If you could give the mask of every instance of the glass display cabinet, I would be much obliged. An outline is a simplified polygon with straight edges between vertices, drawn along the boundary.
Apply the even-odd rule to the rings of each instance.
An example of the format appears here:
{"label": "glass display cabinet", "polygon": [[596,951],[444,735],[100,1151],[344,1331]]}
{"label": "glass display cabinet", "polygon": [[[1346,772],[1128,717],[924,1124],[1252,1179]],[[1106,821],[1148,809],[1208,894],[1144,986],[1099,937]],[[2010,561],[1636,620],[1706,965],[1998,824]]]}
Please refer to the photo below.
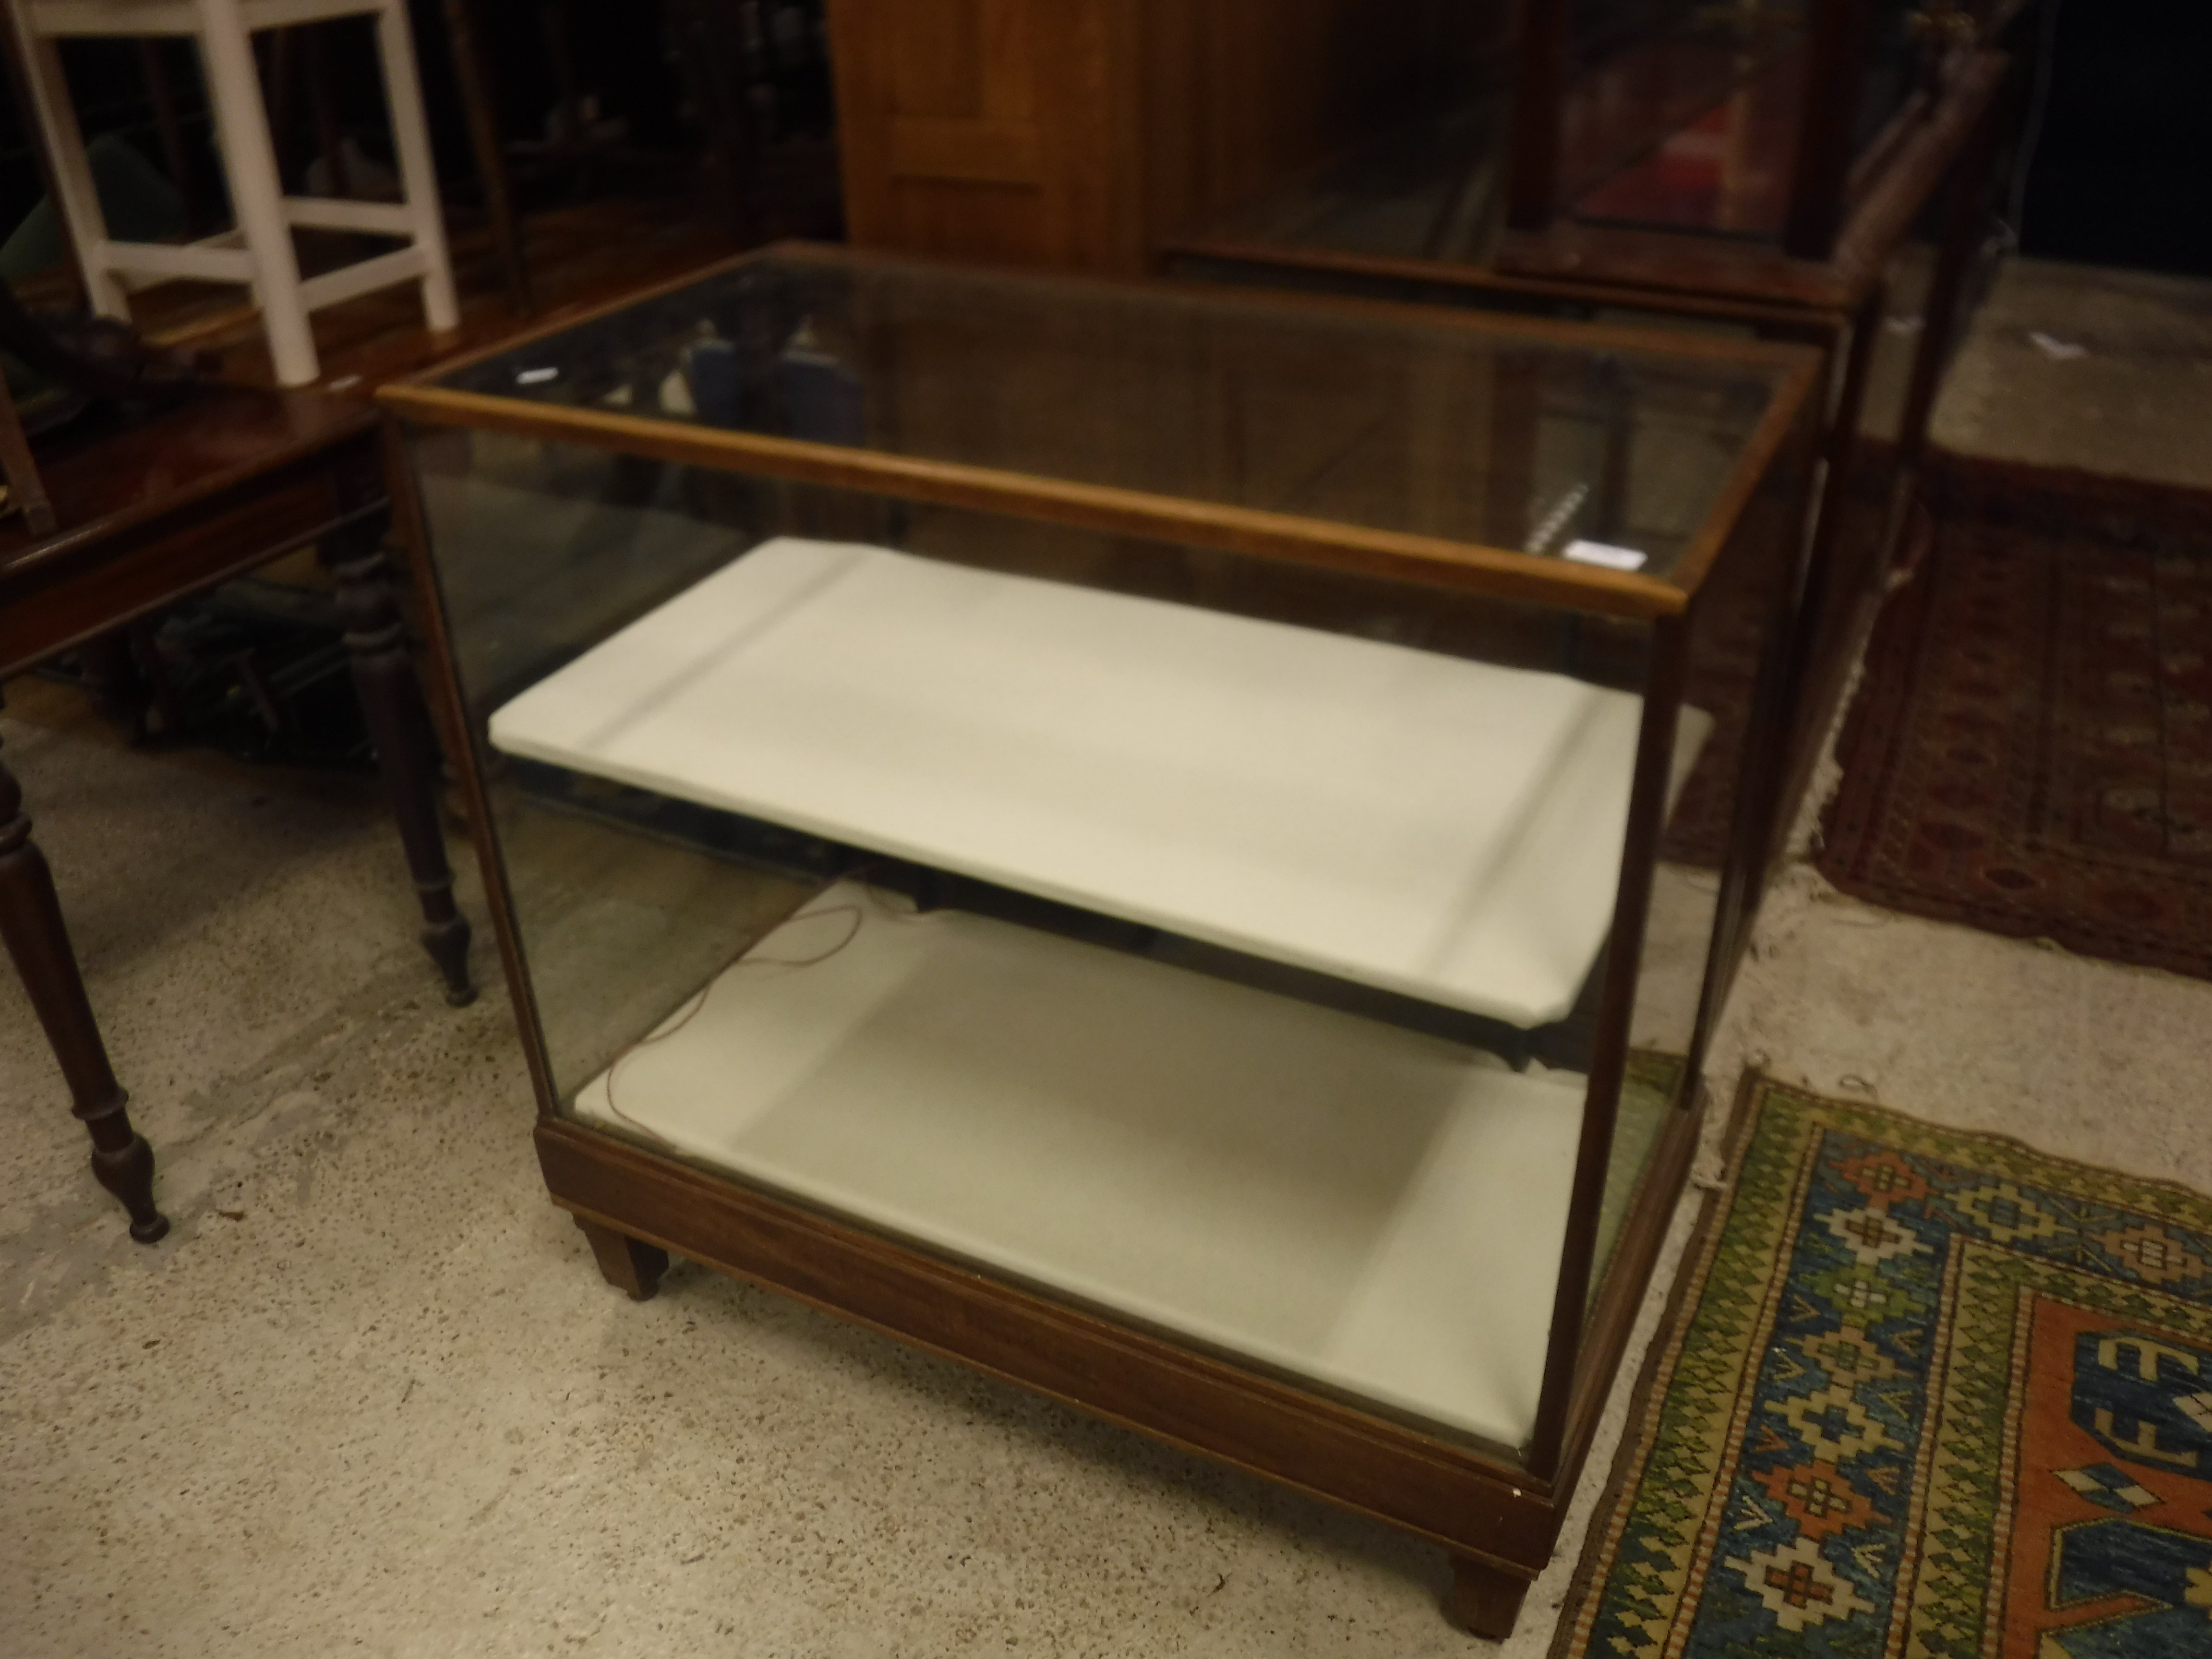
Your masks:
{"label": "glass display cabinet", "polygon": [[1444,115],[1413,108],[1393,126],[1162,240],[1163,268],[1177,276],[1493,310],[1662,323],[1814,344],[1832,359],[1823,392],[1827,477],[1795,673],[1791,782],[1777,799],[1786,819],[1808,779],[1911,509],[1930,417],[1989,226],[1991,164],[2007,128],[2008,57],[1984,45],[2013,33],[2021,5],[1999,0],[1912,8],[1901,0],[1753,0],[1717,7],[1676,0],[1529,0],[1517,38],[1472,27],[1455,69],[1431,79],[1457,90]]}
{"label": "glass display cabinet", "polygon": [[1998,49],[2022,9],[2020,0],[1753,0],[1713,7],[1680,0],[1530,0],[1519,51],[1520,73],[1495,270],[1519,279],[1593,284],[1622,295],[1787,310],[1826,336],[1834,366],[1827,445],[1830,466],[1798,671],[1785,817],[1802,795],[1872,617],[1915,497],[1930,417],[1991,227],[1993,163],[2009,124],[2011,58]]}
{"label": "glass display cabinet", "polygon": [[491,903],[538,1098],[541,1166],[612,1283],[648,1296],[671,1252],[784,1291],[1033,1389],[1426,1536],[1454,1555],[1458,1617],[1502,1635],[1553,1540],[1696,1142],[1703,1051],[1735,963],[1775,757],[1781,650],[1798,597],[1818,356],[1800,348],[948,268],[786,246],[383,392],[401,447],[442,684],[458,726]]}
{"label": "glass display cabinet", "polygon": [[1924,137],[1976,72],[1977,51],[1991,6],[1943,0],[1741,0],[1717,6],[1691,0],[1532,0],[1525,15],[1506,216],[1515,228],[1539,232],[1560,224],[1697,234],[1772,246],[1799,259],[1826,260],[1834,256],[1856,208],[1883,185],[1893,166],[1914,166]]}
{"label": "glass display cabinet", "polygon": [[[1430,70],[1322,162],[1275,173],[1241,201],[1170,230],[1170,246],[1195,239],[1371,258],[1436,261],[1802,305],[1817,295],[1823,265],[1860,263],[1899,236],[1954,164],[2003,73],[2003,57],[1989,46],[2011,36],[2019,0],[1531,0],[1517,15],[1502,0],[1474,0],[1432,41]],[[1397,0],[1382,13],[1418,9],[1422,0]]]}

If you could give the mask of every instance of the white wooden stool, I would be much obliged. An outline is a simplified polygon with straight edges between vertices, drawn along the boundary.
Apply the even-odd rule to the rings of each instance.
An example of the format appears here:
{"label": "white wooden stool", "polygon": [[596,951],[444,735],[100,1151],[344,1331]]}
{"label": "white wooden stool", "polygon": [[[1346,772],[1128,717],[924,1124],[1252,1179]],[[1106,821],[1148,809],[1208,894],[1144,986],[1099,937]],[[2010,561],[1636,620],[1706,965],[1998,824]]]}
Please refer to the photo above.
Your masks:
{"label": "white wooden stool", "polygon": [[[459,319],[405,0],[9,0],[37,118],[53,161],[59,208],[75,241],[92,305],[102,315],[127,319],[126,289],[179,277],[249,284],[260,309],[277,380],[287,386],[312,383],[319,374],[308,313],[393,284],[420,282],[428,325],[435,331],[456,327]],[[236,223],[234,230],[189,245],[117,242],[108,237],[56,42],[64,37],[189,35],[198,40]],[[403,199],[399,204],[284,196],[250,39],[252,32],[359,15],[374,15]],[[408,246],[302,281],[291,239],[294,225],[405,237]]]}

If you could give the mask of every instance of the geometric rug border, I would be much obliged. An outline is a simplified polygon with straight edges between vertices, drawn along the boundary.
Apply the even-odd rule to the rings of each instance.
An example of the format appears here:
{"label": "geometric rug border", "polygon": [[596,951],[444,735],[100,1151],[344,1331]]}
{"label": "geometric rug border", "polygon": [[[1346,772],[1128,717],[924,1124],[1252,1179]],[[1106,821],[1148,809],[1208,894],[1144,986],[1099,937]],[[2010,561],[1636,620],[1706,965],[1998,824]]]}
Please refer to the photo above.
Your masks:
{"label": "geometric rug border", "polygon": [[[1735,1089],[1726,1138],[1725,1174],[1718,1189],[1705,1194],[1658,1328],[1642,1360],[1628,1403],[1623,1439],[1602,1492],[1587,1523],[1574,1576],[1561,1607],[1549,1659],[1563,1659],[1593,1632],[1583,1627],[1617,1555],[1627,1514],[1623,1506],[1646,1474],[1661,1427],[1653,1410],[1656,1397],[1677,1370],[1685,1331],[1710,1282],[1720,1241],[1739,1196],[1743,1168],[1770,1105],[1785,1100],[1842,1128],[1853,1122],[1864,1125],[1871,1138],[1905,1142],[1929,1140],[1980,1149],[2002,1173],[2087,1194],[2110,1182],[2130,1209],[2183,1224],[2203,1225],[2212,1196],[2181,1183],[2045,1152],[2027,1141],[1999,1132],[1949,1127],[1880,1104],[1827,1096],[1747,1067]],[[2035,1180],[2039,1173],[2063,1180]]]}

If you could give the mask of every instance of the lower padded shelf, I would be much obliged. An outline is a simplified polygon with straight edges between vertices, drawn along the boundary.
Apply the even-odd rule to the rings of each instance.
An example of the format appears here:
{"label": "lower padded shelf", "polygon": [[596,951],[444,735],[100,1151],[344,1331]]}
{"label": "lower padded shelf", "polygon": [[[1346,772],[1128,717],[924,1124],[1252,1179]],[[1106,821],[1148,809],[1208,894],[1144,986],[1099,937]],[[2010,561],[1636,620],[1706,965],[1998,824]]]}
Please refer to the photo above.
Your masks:
{"label": "lower padded shelf", "polygon": [[826,890],[578,1094],[578,1117],[648,1135],[687,1155],[994,1269],[1417,1417],[1511,1447],[1527,1440],[1535,1412],[1583,1108],[1584,1079],[1570,1073],[1522,1073],[1454,1043],[959,910],[916,915],[902,902],[848,881]]}

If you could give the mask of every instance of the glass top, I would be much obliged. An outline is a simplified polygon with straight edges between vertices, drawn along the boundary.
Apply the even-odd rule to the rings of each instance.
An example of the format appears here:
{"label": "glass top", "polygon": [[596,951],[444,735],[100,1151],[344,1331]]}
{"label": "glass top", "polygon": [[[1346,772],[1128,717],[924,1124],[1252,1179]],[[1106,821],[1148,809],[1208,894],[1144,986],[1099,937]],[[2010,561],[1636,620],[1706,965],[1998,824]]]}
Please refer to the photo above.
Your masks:
{"label": "glass top", "polygon": [[1441,313],[1291,302],[1245,294],[949,268],[788,246],[752,256],[434,377],[431,387],[805,442],[1479,545],[1667,580],[1710,524],[1738,472],[1765,465],[1753,441],[1778,400],[1803,384],[1806,356],[1796,349]]}

